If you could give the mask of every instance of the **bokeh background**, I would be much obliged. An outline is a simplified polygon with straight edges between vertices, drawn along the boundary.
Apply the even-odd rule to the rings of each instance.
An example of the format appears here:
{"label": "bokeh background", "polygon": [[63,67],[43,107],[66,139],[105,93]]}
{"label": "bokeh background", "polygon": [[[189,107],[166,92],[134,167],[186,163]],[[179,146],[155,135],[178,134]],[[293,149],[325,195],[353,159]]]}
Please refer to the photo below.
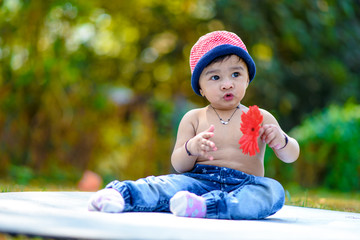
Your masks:
{"label": "bokeh background", "polygon": [[247,91],[243,105],[257,105],[270,111],[289,134],[297,138],[301,146],[301,155],[298,161],[292,164],[281,163],[268,148],[265,161],[266,175],[280,180],[284,185],[297,184],[303,187],[318,187],[347,192],[360,190],[360,85],[360,1],[356,0],[251,0],[130,0],[109,1],[91,0],[0,0],[0,180],[22,184],[28,184],[35,181],[51,183],[77,183],[86,169],[101,175],[105,183],[114,179],[134,179],[173,172],[170,161],[178,123],[187,110],[207,104],[204,99],[194,94],[190,85],[190,68],[188,62],[190,48],[202,34],[216,30],[234,31],[243,39],[257,66],[257,74]]}

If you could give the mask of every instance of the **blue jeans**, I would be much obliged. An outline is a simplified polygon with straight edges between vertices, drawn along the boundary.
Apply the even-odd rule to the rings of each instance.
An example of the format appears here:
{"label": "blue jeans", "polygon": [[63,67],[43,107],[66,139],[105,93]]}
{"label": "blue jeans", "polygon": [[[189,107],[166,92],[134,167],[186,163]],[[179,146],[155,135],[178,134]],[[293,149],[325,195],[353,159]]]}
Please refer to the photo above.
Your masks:
{"label": "blue jeans", "polygon": [[169,212],[169,201],[178,191],[188,191],[205,198],[207,209],[206,218],[225,219],[263,219],[275,213],[283,207],[285,199],[284,189],[281,184],[273,179],[251,175],[232,169],[228,168],[197,164],[190,172],[179,174],[171,174],[156,177],[152,176],[134,181],[114,181],[108,184],[105,188],[113,188],[121,193],[125,202],[124,212]]}

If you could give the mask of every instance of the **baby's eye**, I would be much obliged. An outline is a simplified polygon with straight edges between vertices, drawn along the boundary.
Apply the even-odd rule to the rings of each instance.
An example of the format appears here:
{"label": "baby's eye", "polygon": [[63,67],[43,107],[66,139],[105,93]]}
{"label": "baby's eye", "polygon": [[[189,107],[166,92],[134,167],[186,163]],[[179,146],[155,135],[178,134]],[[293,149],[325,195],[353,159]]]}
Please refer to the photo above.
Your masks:
{"label": "baby's eye", "polygon": [[215,75],[211,77],[211,80],[219,80],[221,78],[217,75]]}
{"label": "baby's eye", "polygon": [[232,74],[232,78],[233,76],[235,78],[240,76],[240,73],[239,72],[235,72]]}

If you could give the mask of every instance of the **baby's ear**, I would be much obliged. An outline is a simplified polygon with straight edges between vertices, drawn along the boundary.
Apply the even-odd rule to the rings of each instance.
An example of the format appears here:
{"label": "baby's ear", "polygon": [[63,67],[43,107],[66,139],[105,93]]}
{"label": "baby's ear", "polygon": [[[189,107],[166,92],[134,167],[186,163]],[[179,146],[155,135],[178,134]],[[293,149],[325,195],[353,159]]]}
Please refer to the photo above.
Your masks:
{"label": "baby's ear", "polygon": [[204,95],[202,89],[199,89],[201,96],[204,97]]}

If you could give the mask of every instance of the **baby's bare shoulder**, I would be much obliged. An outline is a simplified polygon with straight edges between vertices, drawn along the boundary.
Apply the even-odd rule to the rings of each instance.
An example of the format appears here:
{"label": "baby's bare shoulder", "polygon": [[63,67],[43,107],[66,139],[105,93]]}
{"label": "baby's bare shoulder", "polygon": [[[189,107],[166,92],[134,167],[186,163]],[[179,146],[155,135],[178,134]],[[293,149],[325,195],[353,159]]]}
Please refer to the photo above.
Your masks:
{"label": "baby's bare shoulder", "polygon": [[264,109],[260,108],[259,109],[261,113],[264,117],[273,116],[270,112]]}
{"label": "baby's bare shoulder", "polygon": [[186,128],[192,125],[193,129],[197,129],[199,125],[200,120],[202,117],[205,112],[206,114],[206,107],[204,108],[196,108],[188,111],[183,117],[180,123],[179,128]]}
{"label": "baby's bare shoulder", "polygon": [[263,116],[263,123],[266,124],[278,124],[277,120],[276,119],[270,112],[264,109],[259,109],[261,113]]}
{"label": "baby's bare shoulder", "polygon": [[206,113],[206,111],[207,107],[203,107],[205,108],[197,108],[189,110],[184,116],[183,118],[186,119],[198,119],[202,114]]}

